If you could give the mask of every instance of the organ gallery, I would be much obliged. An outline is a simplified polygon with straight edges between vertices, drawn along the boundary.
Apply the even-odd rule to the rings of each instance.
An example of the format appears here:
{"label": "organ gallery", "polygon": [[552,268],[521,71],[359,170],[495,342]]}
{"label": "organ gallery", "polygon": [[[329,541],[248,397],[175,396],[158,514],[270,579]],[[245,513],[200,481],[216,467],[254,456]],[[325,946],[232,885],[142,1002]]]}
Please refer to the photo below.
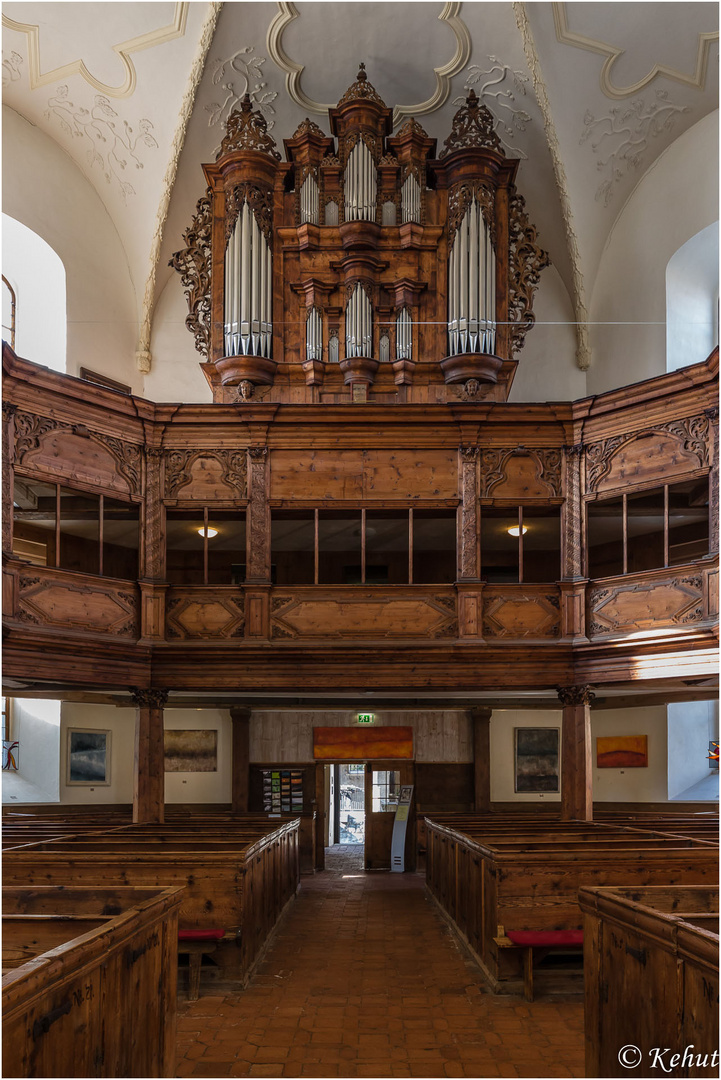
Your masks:
{"label": "organ gallery", "polygon": [[[65,259],[68,319],[66,365],[50,366],[22,327],[31,287],[8,239],[3,352],[3,913],[4,1073],[16,1076],[367,1076],[628,1075],[628,1047],[650,1061],[655,1046],[696,1047],[685,1076],[716,1076],[718,1033],[718,343],[690,293],[714,284],[712,204],[702,169],[688,175],[716,101],[706,66],[693,85],[659,70],[630,95],[591,29],[569,31],[579,5],[404,5],[429,49],[439,28],[455,40],[456,61],[432,65],[434,91],[419,81],[425,60],[398,47],[396,4],[371,5],[379,25],[361,21],[355,5],[179,5],[163,30],[166,4],[114,13],[106,30],[85,4],[99,40],[124,34],[122,86],[87,60],[43,103],[25,61],[32,5],[8,4],[4,128],[33,180],[22,182],[6,148],[8,234],[25,223],[44,236],[34,184],[53,212],[45,230]],[[617,100],[642,124],[648,87],[669,123],[646,132],[634,182],[619,149],[605,187],[604,129],[620,137]],[[560,53],[583,58],[575,91],[562,98]],[[102,179],[87,148],[77,193],[65,172],[86,140],[103,159]],[[711,50],[711,5],[693,5],[689,23]],[[74,14],[62,3],[37,26],[40,44]],[[162,75],[181,103],[152,112],[152,88]],[[325,37],[327,71],[291,57]],[[668,292],[665,327],[647,298],[661,274]],[[687,201],[672,222],[669,207],[679,171],[688,177]],[[668,20],[683,35],[682,5],[666,4]],[[134,349],[118,345],[131,323],[140,329]],[[69,252],[94,252],[81,273]]]}

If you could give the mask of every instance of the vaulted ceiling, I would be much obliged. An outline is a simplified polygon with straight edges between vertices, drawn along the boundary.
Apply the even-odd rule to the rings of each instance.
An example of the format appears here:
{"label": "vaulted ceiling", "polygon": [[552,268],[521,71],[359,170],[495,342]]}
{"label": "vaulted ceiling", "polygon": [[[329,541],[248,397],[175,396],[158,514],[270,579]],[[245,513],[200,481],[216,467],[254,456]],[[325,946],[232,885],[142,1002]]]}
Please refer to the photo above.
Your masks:
{"label": "vaulted ceiling", "polygon": [[718,106],[718,6],[713,3],[371,3],[110,3],[7,3],[3,7],[3,78],[5,103],[43,130],[69,154],[100,195],[125,246],[139,305],[147,315],[169,276],[168,257],[178,248],[204,186],[200,163],[214,159],[229,112],[247,91],[280,145],[307,115],[327,130],[327,111],[355,78],[359,61],[365,62],[369,78],[400,122],[413,114],[442,147],[463,94],[471,86],[492,111],[507,154],[521,158],[517,183],[535,225],[579,312],[588,301],[605,242],[620,211],[637,182],[674,139]]}

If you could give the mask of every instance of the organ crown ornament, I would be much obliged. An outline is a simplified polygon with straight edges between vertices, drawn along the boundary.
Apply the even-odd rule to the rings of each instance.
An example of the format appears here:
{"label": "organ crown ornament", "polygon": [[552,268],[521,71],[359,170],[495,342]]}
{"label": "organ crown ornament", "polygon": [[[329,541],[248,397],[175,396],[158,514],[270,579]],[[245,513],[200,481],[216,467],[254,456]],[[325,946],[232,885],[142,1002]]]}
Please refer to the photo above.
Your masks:
{"label": "organ crown ornament", "polygon": [[453,117],[451,132],[436,157],[436,142],[412,116],[393,135],[393,113],[373,87],[362,63],[357,78],[329,112],[330,135],[307,117],[283,143],[284,161],[264,117],[247,94],[230,116],[216,161],[203,166],[207,189],[181,251],[170,262],[180,273],[191,310],[187,322],[205,359],[203,369],[218,402],[237,401],[239,392],[252,409],[274,401],[367,401],[370,387],[386,401],[458,401],[459,384],[471,388],[463,402],[506,399],[526,334],[533,325],[532,300],[542,269],[549,263],[514,184],[519,161],[505,157],[492,114],[472,90]]}

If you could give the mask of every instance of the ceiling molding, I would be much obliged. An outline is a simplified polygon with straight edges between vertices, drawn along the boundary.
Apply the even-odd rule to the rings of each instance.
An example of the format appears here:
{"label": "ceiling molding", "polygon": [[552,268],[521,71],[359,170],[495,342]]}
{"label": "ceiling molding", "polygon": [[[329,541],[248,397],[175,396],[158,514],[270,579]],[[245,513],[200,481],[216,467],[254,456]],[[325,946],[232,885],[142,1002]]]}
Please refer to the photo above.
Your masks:
{"label": "ceiling molding", "polygon": [[30,90],[66,79],[78,73],[88,84],[109,97],[124,98],[132,95],[136,87],[137,78],[135,69],[129,54],[153,47],[185,35],[189,2],[176,2],[173,21],[168,25],[112,46],[112,50],[117,54],[125,71],[125,79],[119,87],[112,87],[93,76],[83,60],[79,59],[45,73],[41,73],[40,52],[40,29],[38,25],[19,23],[2,14],[2,25],[8,29],[27,35]]}
{"label": "ceiling molding", "polygon": [[[425,101],[414,105],[399,105],[394,108],[393,123],[395,127],[404,117],[430,114],[445,104],[451,92],[451,78],[465,67],[471,55],[471,39],[469,31],[460,16],[461,2],[447,2],[437,19],[447,24],[453,32],[456,43],[455,53],[449,62],[433,69],[436,81],[434,93]],[[301,15],[291,0],[278,0],[278,12],[271,22],[267,36],[267,49],[274,62],[285,73],[287,91],[292,100],[303,109],[324,116],[337,103],[320,103],[309,97],[302,89],[301,82],[304,65],[297,63],[288,56],[282,44],[282,38],[286,27]]]}
{"label": "ceiling molding", "polygon": [[525,56],[532,78],[537,101],[542,113],[546,138],[553,164],[554,173],[559,195],[572,273],[573,299],[577,338],[576,359],[578,367],[585,371],[590,367],[591,353],[584,282],[578,240],[575,230],[566,174],[543,75],[524,3],[514,2],[513,7],[515,19],[522,38]]}
{"label": "ceiling molding", "polygon": [[627,51],[599,40],[568,30],[566,3],[555,1],[552,5],[556,36],[559,43],[583,49],[606,57],[600,76],[600,86],[605,95],[614,100],[618,100],[637,94],[656,78],[662,76],[697,90],[703,90],[706,82],[710,46],[719,39],[719,32],[699,33],[695,72],[691,75],[662,64],[655,64],[645,76],[632,85],[624,87],[616,87],[611,80],[611,71],[615,62]]}

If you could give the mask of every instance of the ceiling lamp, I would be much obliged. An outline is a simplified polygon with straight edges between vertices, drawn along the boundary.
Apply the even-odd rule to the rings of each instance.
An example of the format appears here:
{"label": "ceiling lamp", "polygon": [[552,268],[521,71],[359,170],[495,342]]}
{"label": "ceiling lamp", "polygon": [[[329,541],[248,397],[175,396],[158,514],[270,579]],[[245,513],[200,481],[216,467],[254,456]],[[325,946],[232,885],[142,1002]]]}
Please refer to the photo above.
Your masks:
{"label": "ceiling lamp", "polygon": [[524,524],[521,528],[517,525],[508,528],[507,530],[508,534],[514,537],[517,537],[522,534],[525,535],[529,529]]}
{"label": "ceiling lamp", "polygon": [[196,530],[201,536],[211,538],[215,537],[218,533],[218,529],[211,527],[201,527]]}

